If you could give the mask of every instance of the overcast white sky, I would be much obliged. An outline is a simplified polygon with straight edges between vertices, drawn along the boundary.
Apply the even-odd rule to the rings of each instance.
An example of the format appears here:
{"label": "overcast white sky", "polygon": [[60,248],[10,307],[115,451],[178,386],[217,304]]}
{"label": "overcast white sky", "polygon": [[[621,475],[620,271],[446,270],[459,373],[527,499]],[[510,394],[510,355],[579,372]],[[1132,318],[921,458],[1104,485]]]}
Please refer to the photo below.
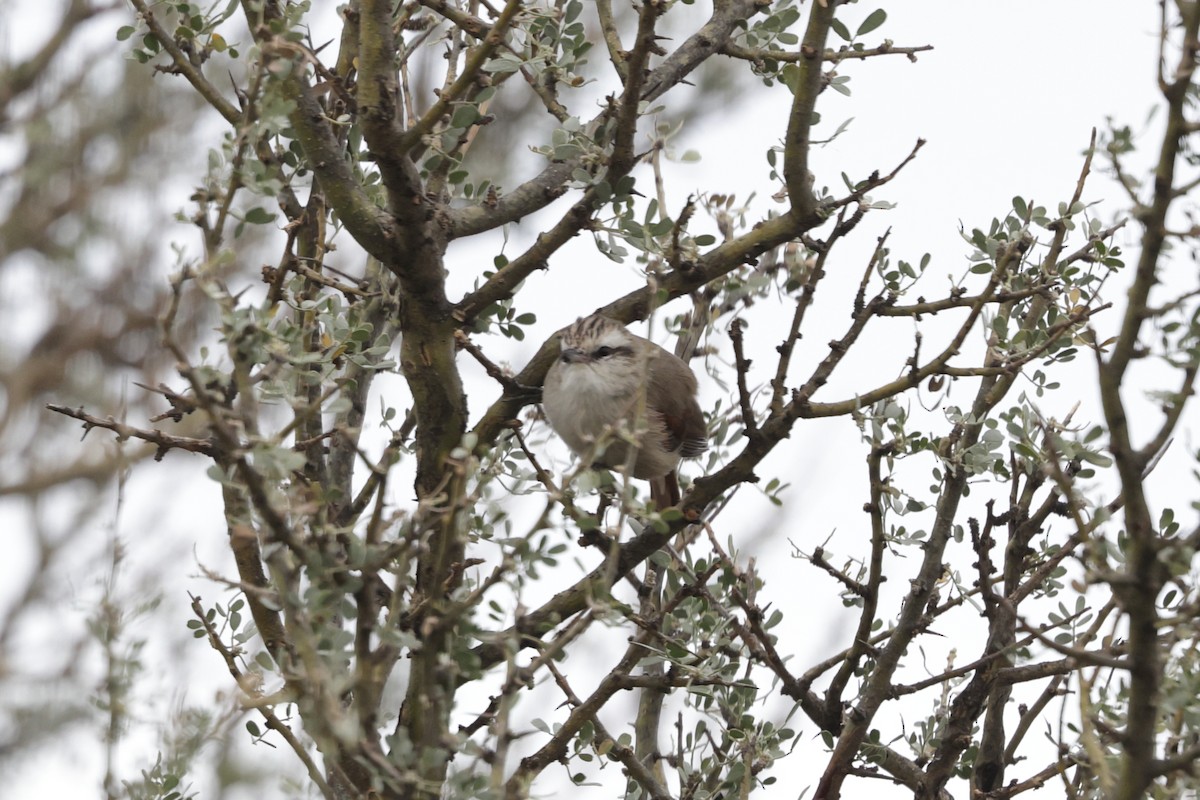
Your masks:
{"label": "overcast white sky", "polygon": [[[819,106],[826,135],[848,116],[855,120],[840,139],[816,152],[813,167],[818,183],[841,188],[841,171],[860,179],[874,170],[887,171],[908,154],[918,136],[928,142],[916,162],[874,197],[899,203],[893,211],[871,213],[851,245],[841,248],[837,264],[856,281],[876,237],[890,226],[893,255],[914,262],[926,251],[933,254],[932,276],[962,273],[969,248],[958,236],[958,226],[983,227],[995,216],[1003,216],[1016,193],[1051,207],[1071,195],[1091,129],[1109,116],[1140,129],[1155,102],[1157,3],[1152,0],[911,0],[887,5],[890,18],[869,40],[887,37],[899,45],[934,45],[915,64],[900,56],[846,64],[839,71],[851,78],[849,99],[826,91]],[[747,492],[738,526],[748,532],[781,531],[779,538],[750,545],[762,554],[786,554],[785,537],[811,548],[832,531],[859,527],[865,486],[855,430],[847,423],[802,425],[762,473],[783,472],[793,485],[781,511]],[[671,168],[669,190],[677,208],[692,191],[758,193],[750,218],[760,217],[773,207],[764,151],[782,137],[788,99],[786,92],[753,89],[741,105],[711,116],[679,137],[679,149],[698,149],[703,161]],[[634,266],[614,266],[595,255],[588,239],[580,238],[555,259],[551,271],[533,276],[521,305],[539,311],[538,333],[546,334],[641,283]],[[178,488],[191,504],[176,503],[170,516],[158,519],[157,534],[172,541],[173,558],[157,566],[165,583],[216,596],[212,587],[196,580],[191,545],[207,564],[220,558],[224,539],[214,484]],[[844,638],[832,621],[840,608],[834,588],[796,560],[769,557],[759,561],[774,600],[786,609],[808,610],[796,634],[822,652]],[[97,791],[102,769],[91,748],[82,742],[27,763],[3,780],[7,798],[85,796]],[[867,370],[891,359],[887,375],[899,370],[909,350],[908,332],[893,345],[879,341],[876,362],[830,389],[832,399],[876,382]],[[138,492],[162,492],[162,479],[147,475],[131,483],[122,527],[131,536],[145,520],[138,510]],[[764,305],[755,308],[749,335],[773,343],[781,338],[784,313]],[[1084,199],[1106,201],[1102,217],[1115,216],[1126,204],[1114,184],[1096,178]],[[807,337],[815,346],[842,332],[846,305],[832,300],[820,308],[831,334]],[[521,367],[542,338],[493,354]],[[480,414],[495,390],[475,377],[472,411]],[[841,12],[850,29],[879,3],[861,3]],[[217,673],[216,659],[198,644],[186,652],[186,662],[212,661],[204,669]],[[488,255],[486,249],[451,253],[451,268]],[[198,175],[181,175],[181,193],[166,204],[181,207]],[[95,576],[82,569],[76,585],[82,595],[95,584]],[[183,225],[171,235],[195,247],[191,231]],[[608,797],[609,792],[577,790],[573,798]],[[792,781],[783,793],[762,795],[792,797],[801,786]],[[522,226],[513,236],[526,241],[537,232]],[[932,279],[925,291],[931,297],[945,284]],[[823,355],[819,347],[799,356],[810,360]],[[846,284],[832,274],[827,291]],[[0,562],[0,586],[11,567]],[[127,21],[110,15],[112,30]],[[774,773],[783,777],[793,768],[785,764]],[[711,399],[719,391],[709,384],[704,390]],[[122,57],[115,46],[108,57]]]}

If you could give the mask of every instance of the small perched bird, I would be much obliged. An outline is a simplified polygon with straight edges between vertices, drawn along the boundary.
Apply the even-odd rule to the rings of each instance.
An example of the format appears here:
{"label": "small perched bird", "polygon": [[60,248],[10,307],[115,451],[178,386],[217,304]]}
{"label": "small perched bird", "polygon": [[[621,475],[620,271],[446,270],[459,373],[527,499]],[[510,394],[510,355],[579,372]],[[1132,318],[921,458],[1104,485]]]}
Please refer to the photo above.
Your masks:
{"label": "small perched bird", "polygon": [[[629,332],[621,323],[599,314],[579,320],[561,333],[561,354],[547,373],[543,393],[543,408],[552,427],[578,456],[591,458],[595,464],[618,469],[630,462],[630,443],[612,433],[625,421],[630,432],[645,431],[633,457],[631,476],[651,482],[651,498],[659,509],[677,504],[681,498],[675,468],[682,457],[697,457],[707,449],[706,425],[696,398],[697,379],[686,363],[653,342]],[[644,425],[634,426],[644,397]]]}

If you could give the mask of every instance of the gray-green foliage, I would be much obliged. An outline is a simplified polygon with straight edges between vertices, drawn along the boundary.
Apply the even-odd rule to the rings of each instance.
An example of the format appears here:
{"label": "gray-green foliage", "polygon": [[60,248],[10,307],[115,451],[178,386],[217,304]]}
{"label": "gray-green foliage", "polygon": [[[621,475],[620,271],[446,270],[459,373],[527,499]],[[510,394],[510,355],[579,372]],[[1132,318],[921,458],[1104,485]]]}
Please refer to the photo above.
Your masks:
{"label": "gray-green foliage", "polygon": [[[885,10],[857,8],[855,29],[838,17],[851,2],[720,2],[703,21],[692,3],[410,3],[352,0],[332,20],[304,2],[133,3],[138,15],[116,33],[134,60],[183,79],[213,107],[224,127],[182,219],[199,228],[200,242],[183,244],[162,310],[163,342],[180,364],[177,386],[159,390],[172,420],[201,420],[191,430],[131,424],[65,406],[55,409],[97,427],[211,460],[235,564],[227,601],[194,603],[196,648],[236,682],[248,742],[291,750],[309,789],[325,797],[521,797],[554,791],[564,778],[637,797],[742,797],[781,779],[791,754],[817,797],[836,798],[855,781],[884,776],[919,797],[1007,797],[1060,780],[1077,796],[1171,796],[1194,783],[1195,550],[1200,536],[1148,502],[1142,484],[1178,426],[1198,364],[1195,291],[1164,285],[1168,211],[1190,185],[1171,171],[1143,190],[1123,167],[1132,137],[1114,128],[1089,149],[1073,196],[1044,206],[1019,197],[991,223],[962,231],[970,251],[945,281],[931,268],[953,254],[893,254],[884,234],[861,265],[844,257],[867,212],[887,212],[910,160],[828,186],[809,169],[822,90],[848,94],[854,63],[928,50],[876,39]],[[710,372],[726,395],[707,409],[712,448],[679,508],[654,509],[621,480],[586,470],[550,470],[530,407],[557,346],[552,336],[517,374],[488,359],[502,341],[535,335],[540,302],[522,289],[575,236],[590,233],[599,254],[644,269],[644,287],[571,299],[581,315],[598,309],[626,323],[654,316],[683,343],[705,331],[729,333]],[[793,475],[758,473],[796,426],[841,417],[858,425],[866,478],[836,499],[853,534],[822,544],[797,534],[797,570],[825,581],[852,616],[828,653],[795,635],[803,616],[734,546],[743,525],[723,512],[743,485],[785,505]],[[681,120],[693,118],[670,89],[701,75],[697,67],[727,56],[740,81],[764,81],[791,113],[763,167],[762,192],[781,201],[764,215],[716,187],[674,206],[662,183]],[[167,798],[191,785],[182,774],[215,716],[182,720],[172,744],[127,795]],[[1094,159],[1103,159],[1135,196],[1132,223],[1144,232],[1132,256],[1083,193]],[[461,281],[470,291],[450,296],[451,243],[480,236],[498,253],[505,225],[537,219],[541,233]],[[1130,443],[1131,361],[1161,359],[1169,381],[1148,440]],[[1193,53],[1187,50],[1169,88],[1164,163],[1186,162]],[[851,392],[841,381],[875,330],[900,321],[913,333],[907,362],[873,364]],[[1099,361],[1101,408],[1080,422],[1062,395],[1060,371],[1084,354]],[[973,632],[942,665],[924,658],[937,629],[963,625]],[[1186,2],[1162,36],[1195,40],[1200,10]],[[511,175],[495,168],[492,137],[533,156]],[[817,330],[810,313],[817,295],[846,309],[836,330]],[[216,337],[201,345],[185,324],[198,305],[218,320]],[[1111,337],[1097,337],[1095,317],[1113,301],[1122,317]],[[773,329],[750,312],[767,304],[787,308],[791,321]],[[492,381],[485,391],[462,379],[472,358]],[[266,268],[252,245],[254,230],[272,231]],[[828,273],[853,269],[862,277],[843,295]],[[626,637],[618,653],[597,649],[615,627]],[[618,716],[628,692],[640,698],[632,720]],[[1049,748],[1026,735],[1049,730]]]}

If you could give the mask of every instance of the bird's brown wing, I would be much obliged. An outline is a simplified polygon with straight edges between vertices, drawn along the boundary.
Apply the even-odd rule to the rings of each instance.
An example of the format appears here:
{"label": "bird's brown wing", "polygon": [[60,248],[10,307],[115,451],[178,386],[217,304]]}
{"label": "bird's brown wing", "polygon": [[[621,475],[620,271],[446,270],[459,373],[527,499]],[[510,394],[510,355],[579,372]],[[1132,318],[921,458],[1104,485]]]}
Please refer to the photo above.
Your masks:
{"label": "bird's brown wing", "polygon": [[[654,364],[650,364],[651,379],[647,388],[647,405],[661,416],[665,427],[666,439],[663,446],[670,452],[677,452],[684,457],[696,457],[707,450],[707,432],[703,414],[695,397],[697,383],[694,375],[682,360],[660,348],[654,357],[658,359],[670,359],[678,369],[656,369]],[[664,375],[673,375],[676,379],[672,381],[655,380]]]}

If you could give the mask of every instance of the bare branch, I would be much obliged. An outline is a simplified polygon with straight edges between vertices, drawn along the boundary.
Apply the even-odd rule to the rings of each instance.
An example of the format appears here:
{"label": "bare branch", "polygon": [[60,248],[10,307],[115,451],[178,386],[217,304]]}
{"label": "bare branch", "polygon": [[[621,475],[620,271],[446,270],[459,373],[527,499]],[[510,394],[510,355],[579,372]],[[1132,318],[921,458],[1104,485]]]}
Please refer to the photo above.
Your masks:
{"label": "bare branch", "polygon": [[[863,59],[887,55],[903,55],[913,62],[917,61],[916,53],[931,51],[935,48],[931,45],[911,46],[904,47],[896,46],[886,41],[881,45],[871,48],[854,49],[849,47],[843,47],[836,50],[827,49],[822,56],[823,62],[836,63],[844,60]],[[768,60],[784,63],[798,63],[806,58],[805,53],[764,48],[746,48],[727,42],[720,50],[721,54],[734,58],[759,63]]]}
{"label": "bare branch", "polygon": [[160,460],[169,450],[178,449],[209,456],[214,458],[219,454],[214,440],[170,435],[156,429],[143,429],[120,422],[111,417],[101,418],[88,414],[82,409],[72,409],[56,404],[46,404],[49,410],[83,421],[85,434],[95,427],[112,431],[116,434],[119,441],[135,438],[156,445],[155,460]]}

